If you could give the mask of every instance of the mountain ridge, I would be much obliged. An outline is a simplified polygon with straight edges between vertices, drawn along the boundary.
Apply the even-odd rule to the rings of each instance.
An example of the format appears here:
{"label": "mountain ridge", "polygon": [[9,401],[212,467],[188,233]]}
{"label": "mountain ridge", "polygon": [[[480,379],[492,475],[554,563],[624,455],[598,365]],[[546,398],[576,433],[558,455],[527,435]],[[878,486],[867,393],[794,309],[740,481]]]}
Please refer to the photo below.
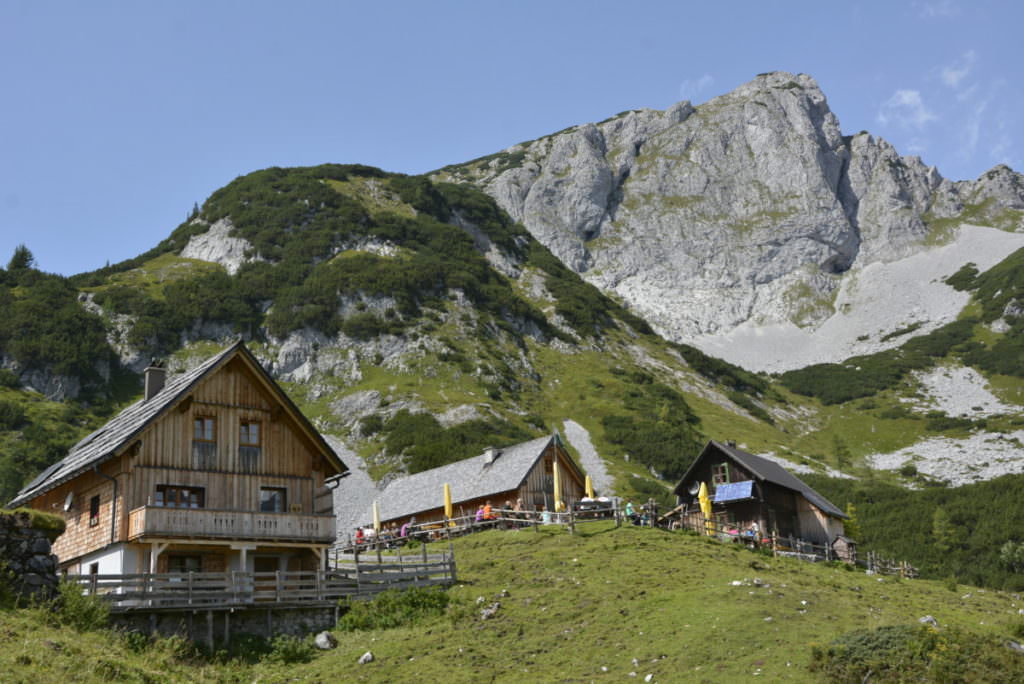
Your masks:
{"label": "mountain ridge", "polygon": [[814,330],[835,313],[832,301],[846,272],[910,256],[931,243],[945,243],[962,219],[1015,229],[1024,224],[1024,178],[1000,164],[973,181],[951,182],[913,156],[901,157],[889,143],[866,132],[844,136],[819,87],[810,76],[772,72],[698,106],[683,101],[664,111],[636,110],[511,147],[498,154],[438,170],[436,178],[476,184],[587,281],[620,298],[668,339],[703,347],[747,322],[758,327],[787,323]]}

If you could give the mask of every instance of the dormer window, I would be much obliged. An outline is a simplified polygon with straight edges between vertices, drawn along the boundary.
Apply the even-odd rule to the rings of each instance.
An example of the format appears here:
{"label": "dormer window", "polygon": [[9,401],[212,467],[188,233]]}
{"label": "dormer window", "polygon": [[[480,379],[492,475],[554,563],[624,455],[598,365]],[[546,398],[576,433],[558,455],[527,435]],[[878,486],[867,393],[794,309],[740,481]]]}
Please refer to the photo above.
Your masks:
{"label": "dormer window", "polygon": [[211,470],[216,468],[217,444],[217,436],[216,421],[215,417],[202,416],[194,418],[193,446],[193,467],[198,470]]}
{"label": "dormer window", "polygon": [[239,461],[243,472],[256,472],[261,454],[261,426],[259,422],[249,421],[241,421],[239,432]]}

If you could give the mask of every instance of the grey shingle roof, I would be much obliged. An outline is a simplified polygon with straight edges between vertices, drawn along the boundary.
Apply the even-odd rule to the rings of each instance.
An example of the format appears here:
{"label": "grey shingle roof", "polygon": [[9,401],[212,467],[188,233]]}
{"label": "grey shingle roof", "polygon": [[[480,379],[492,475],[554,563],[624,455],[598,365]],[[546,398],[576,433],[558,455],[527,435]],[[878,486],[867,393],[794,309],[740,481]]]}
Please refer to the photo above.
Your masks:
{"label": "grey shingle roof", "polygon": [[801,494],[809,501],[828,515],[845,519],[849,517],[845,513],[805,483],[778,464],[769,460],[749,453],[735,447],[712,440],[708,444],[687,472],[675,490],[678,495],[681,485],[689,479],[690,473],[707,451],[712,446],[732,457],[738,463],[752,472],[755,477],[795,491]]}
{"label": "grey shingle roof", "polygon": [[[379,498],[381,520],[400,518],[443,506],[443,484],[449,482],[454,507],[461,502],[492,495],[518,488],[555,436],[551,435],[497,450],[497,456],[491,465],[486,464],[486,455],[482,454],[396,480],[386,487]],[[494,502],[499,507],[504,502]]]}
{"label": "grey shingle roof", "polygon": [[[50,490],[113,457],[167,409],[185,397],[198,382],[240,351],[252,359],[256,367],[262,368],[240,340],[191,370],[168,378],[165,387],[149,400],[141,400],[129,406],[100,428],[85,437],[71,448],[65,458],[49,467],[22,489],[9,505],[13,507],[24,503]],[[323,448],[340,464],[335,453],[314,428],[308,426],[320,439]],[[304,422],[306,420],[284,393],[279,393]]]}

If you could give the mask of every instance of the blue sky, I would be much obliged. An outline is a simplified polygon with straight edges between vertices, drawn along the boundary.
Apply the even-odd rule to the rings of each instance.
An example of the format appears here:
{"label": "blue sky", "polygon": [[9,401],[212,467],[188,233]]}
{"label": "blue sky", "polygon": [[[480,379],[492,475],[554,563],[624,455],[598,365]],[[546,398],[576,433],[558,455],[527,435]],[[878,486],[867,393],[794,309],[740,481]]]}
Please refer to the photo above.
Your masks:
{"label": "blue sky", "polygon": [[1024,171],[1024,97],[1020,29],[1024,24],[1024,4],[1007,0],[915,0],[883,2],[675,2],[543,1],[275,2],[214,0],[162,2],[55,2],[44,0],[0,0],[0,266],[20,243],[28,244],[42,269],[72,275],[135,256],[160,241],[215,189],[257,168],[337,162],[367,164],[414,174],[477,157],[560,129],[638,107],[664,108],[685,98],[697,104],[734,88],[764,71],[806,72],[817,79],[846,133],[867,130],[892,142],[902,154],[917,154],[952,179],[974,178],[999,162]]}

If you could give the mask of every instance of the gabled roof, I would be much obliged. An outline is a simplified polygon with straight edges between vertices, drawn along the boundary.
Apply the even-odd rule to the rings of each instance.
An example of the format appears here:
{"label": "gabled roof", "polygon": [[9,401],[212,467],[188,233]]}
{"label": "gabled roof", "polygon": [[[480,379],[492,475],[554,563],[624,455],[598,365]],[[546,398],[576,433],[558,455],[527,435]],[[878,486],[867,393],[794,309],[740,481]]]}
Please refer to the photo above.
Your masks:
{"label": "gabled roof", "polygon": [[[558,439],[557,435],[551,435],[496,450],[494,461],[488,465],[486,453],[398,479],[387,486],[378,499],[381,519],[388,520],[404,517],[443,506],[443,484],[449,483],[454,507],[462,502],[498,494],[519,488],[550,444]],[[579,474],[579,469],[573,464]]]}
{"label": "gabled roof", "polygon": [[754,477],[794,491],[800,494],[815,506],[830,516],[846,519],[849,516],[805,483],[775,462],[749,453],[730,445],[711,440],[687,471],[675,489],[677,496],[684,490],[684,484],[689,481],[696,467],[712,449],[716,449],[730,457],[739,464],[751,472]]}
{"label": "gabled roof", "polygon": [[333,450],[270,376],[240,340],[190,371],[168,378],[164,387],[149,400],[141,400],[129,406],[103,426],[85,437],[72,447],[64,459],[50,466],[19,492],[9,506],[20,505],[48,491],[119,454],[144,430],[167,411],[189,395],[198,383],[237,356],[242,358],[257,374],[267,388],[275,395],[315,442],[325,457],[343,472],[348,470]]}

